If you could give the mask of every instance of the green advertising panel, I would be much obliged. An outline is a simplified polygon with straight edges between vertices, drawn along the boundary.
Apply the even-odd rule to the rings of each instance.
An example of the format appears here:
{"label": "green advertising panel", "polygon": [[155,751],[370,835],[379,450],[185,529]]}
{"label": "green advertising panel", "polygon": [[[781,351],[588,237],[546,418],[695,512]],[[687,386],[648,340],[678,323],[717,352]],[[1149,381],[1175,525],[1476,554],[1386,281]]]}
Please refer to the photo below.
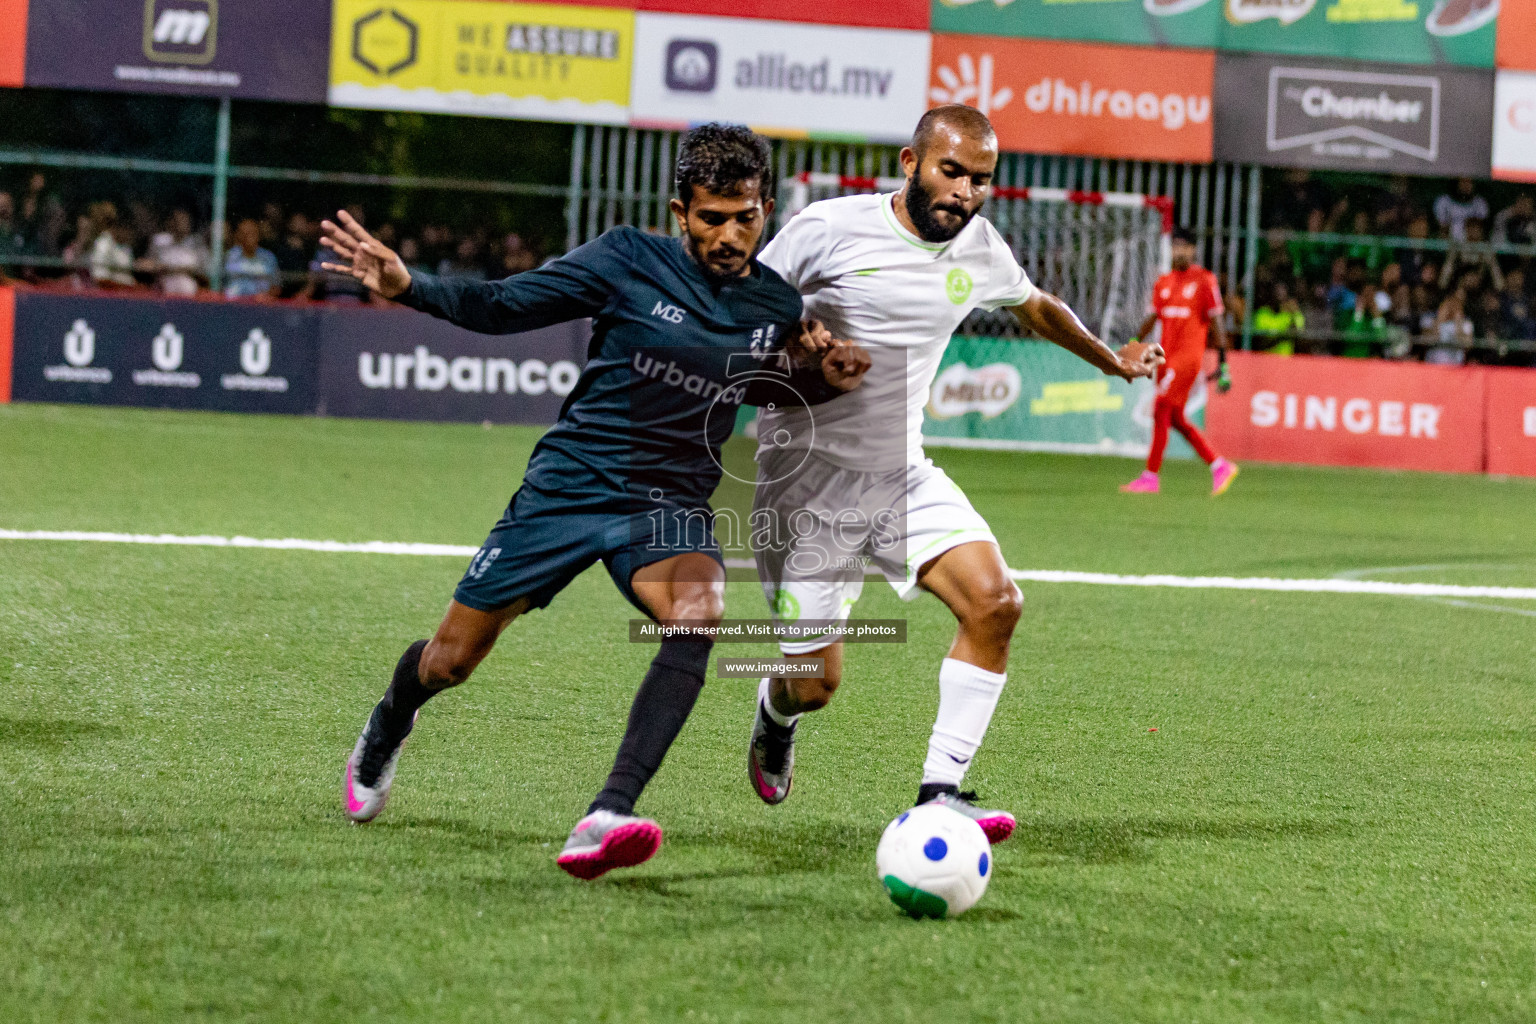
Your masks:
{"label": "green advertising panel", "polygon": [[[925,411],[924,438],[928,444],[1114,455],[1144,457],[1150,444],[1153,385],[1147,380],[1130,383],[1104,375],[1083,361],[1050,343],[958,336],[948,346]],[[1198,382],[1187,409],[1193,422],[1203,425],[1204,381]],[[1168,447],[1169,458],[1192,458],[1194,453],[1176,434]]]}
{"label": "green advertising panel", "polygon": [[933,30],[945,32],[1148,45],[1167,45],[1413,63],[1447,63],[1483,67],[1494,66],[1496,19],[1501,0],[933,0]]}

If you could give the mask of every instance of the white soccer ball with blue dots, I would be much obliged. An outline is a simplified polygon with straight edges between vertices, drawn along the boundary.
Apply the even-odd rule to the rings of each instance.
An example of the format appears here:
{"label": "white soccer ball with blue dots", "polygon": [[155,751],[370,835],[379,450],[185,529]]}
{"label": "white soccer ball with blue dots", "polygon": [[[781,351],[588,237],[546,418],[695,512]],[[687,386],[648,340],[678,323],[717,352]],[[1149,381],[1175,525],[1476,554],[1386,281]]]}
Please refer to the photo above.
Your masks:
{"label": "white soccer ball with blue dots", "polygon": [[991,846],[981,827],[968,817],[942,805],[927,804],[905,811],[887,826],[876,851],[877,873],[891,900],[910,916],[940,918],[959,916],[977,903],[985,892],[992,870]]}

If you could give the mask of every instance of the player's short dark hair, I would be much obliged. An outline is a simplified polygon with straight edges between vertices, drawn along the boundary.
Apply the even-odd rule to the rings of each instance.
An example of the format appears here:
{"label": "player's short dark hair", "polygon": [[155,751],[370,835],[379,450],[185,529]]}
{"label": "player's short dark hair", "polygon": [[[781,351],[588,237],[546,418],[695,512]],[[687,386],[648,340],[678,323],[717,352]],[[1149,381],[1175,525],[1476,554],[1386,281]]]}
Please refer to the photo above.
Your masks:
{"label": "player's short dark hair", "polygon": [[920,163],[940,127],[948,127],[967,135],[996,138],[996,134],[987,116],[975,108],[961,104],[950,104],[936,107],[926,112],[920,119],[914,131],[911,146]]}
{"label": "player's short dark hair", "polygon": [[734,197],[742,194],[753,182],[757,183],[760,194],[765,200],[772,197],[774,185],[771,149],[767,141],[744,126],[710,122],[692,129],[684,135],[678,154],[675,175],[676,192],[685,204],[691,203],[695,187],[717,195]]}
{"label": "player's short dark hair", "polygon": [[1171,234],[1172,241],[1186,243],[1192,245],[1197,245],[1196,237],[1193,231],[1184,227],[1174,228]]}

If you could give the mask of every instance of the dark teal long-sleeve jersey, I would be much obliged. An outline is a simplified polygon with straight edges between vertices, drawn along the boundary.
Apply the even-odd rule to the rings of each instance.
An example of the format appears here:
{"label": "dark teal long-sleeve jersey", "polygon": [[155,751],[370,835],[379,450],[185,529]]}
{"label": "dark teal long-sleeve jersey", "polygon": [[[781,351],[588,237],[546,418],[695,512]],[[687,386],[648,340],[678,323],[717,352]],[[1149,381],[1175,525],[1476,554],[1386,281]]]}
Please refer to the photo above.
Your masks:
{"label": "dark teal long-sleeve jersey", "polygon": [[786,360],[773,358],[803,316],[800,295],[772,270],[753,260],[749,275],[722,283],[707,278],[680,241],[620,226],[541,268],[499,281],[444,279],[416,273],[400,302],[480,333],[514,333],[584,317],[594,319],[588,362],[554,425],[537,444],[524,479],[527,484],[576,505],[603,505],[620,496],[702,508],[720,480],[719,450],[733,430],[738,406],[785,400],[787,386],[808,405],[837,395],[814,370],[783,377]]}

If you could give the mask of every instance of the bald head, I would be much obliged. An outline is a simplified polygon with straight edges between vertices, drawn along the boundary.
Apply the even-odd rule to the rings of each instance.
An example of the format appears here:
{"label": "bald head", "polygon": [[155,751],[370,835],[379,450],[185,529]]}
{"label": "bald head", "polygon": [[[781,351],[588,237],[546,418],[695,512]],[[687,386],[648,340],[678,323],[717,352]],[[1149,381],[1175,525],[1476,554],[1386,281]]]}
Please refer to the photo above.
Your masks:
{"label": "bald head", "polygon": [[920,118],[912,138],[911,147],[920,162],[936,140],[947,136],[996,146],[996,134],[987,117],[976,108],[960,104],[948,104],[931,109]]}

